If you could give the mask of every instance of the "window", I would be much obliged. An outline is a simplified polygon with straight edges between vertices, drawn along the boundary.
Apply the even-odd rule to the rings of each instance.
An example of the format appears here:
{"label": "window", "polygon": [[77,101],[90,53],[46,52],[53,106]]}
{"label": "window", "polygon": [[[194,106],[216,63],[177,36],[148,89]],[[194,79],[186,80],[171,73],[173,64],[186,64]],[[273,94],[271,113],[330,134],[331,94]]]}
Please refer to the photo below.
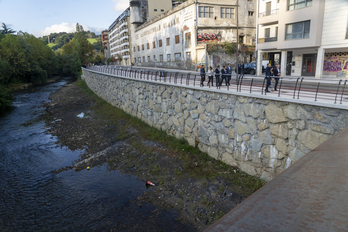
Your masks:
{"label": "window", "polygon": [[161,12],[164,12],[164,9],[161,9]]}
{"label": "window", "polygon": [[199,17],[208,18],[213,18],[213,7],[207,7],[199,6]]}
{"label": "window", "polygon": [[152,61],[150,60],[150,56],[147,57],[147,62],[148,62]]}
{"label": "window", "polygon": [[176,36],[175,37],[175,44],[179,44],[180,42],[180,36],[178,35]]}
{"label": "window", "polygon": [[136,50],[134,46],[133,48],[133,52],[137,51]]}
{"label": "window", "polygon": [[221,18],[234,18],[234,8],[227,8],[221,7]]}
{"label": "window", "polygon": [[185,34],[185,38],[186,42],[190,42],[191,40],[191,33],[189,32]]}
{"label": "window", "polygon": [[186,60],[191,60],[191,52],[186,52]]}
{"label": "window", "polygon": [[149,51],[150,47],[150,46],[148,42],[147,44],[147,48]]}
{"label": "window", "polygon": [[159,47],[162,47],[162,40],[159,40]]}
{"label": "window", "polygon": [[157,12],[157,9],[154,9],[155,12]]}
{"label": "window", "polygon": [[136,46],[138,47],[138,51],[140,51],[140,46]]}
{"label": "window", "polygon": [[144,43],[142,46],[142,50],[144,50]]}
{"label": "window", "polygon": [[309,38],[310,28],[310,21],[303,21],[305,22],[301,22],[292,24],[287,24],[286,27],[286,40],[296,39],[305,38]]}
{"label": "window", "polygon": [[181,61],[181,53],[175,53],[175,61]]}
{"label": "window", "polygon": [[167,60],[168,62],[171,61],[171,54],[167,54]]}
{"label": "window", "polygon": [[156,63],[156,55],[153,55],[154,60]]}
{"label": "window", "polygon": [[156,48],[155,43],[155,41],[153,42],[152,43],[153,48]]}
{"label": "window", "polygon": [[248,11],[248,16],[253,16],[254,14],[254,12],[252,11]]}
{"label": "window", "polygon": [[138,57],[138,62],[141,63],[141,57]]}
{"label": "window", "polygon": [[266,28],[264,32],[264,37],[266,38],[270,38],[270,28]]}
{"label": "window", "polygon": [[288,10],[292,10],[301,8],[305,7],[312,6],[312,0],[288,0]]}
{"label": "window", "polygon": [[161,55],[159,56],[160,62],[163,62],[163,55]]}
{"label": "window", "polygon": [[170,38],[167,38],[166,41],[166,45],[169,46],[170,44]]}
{"label": "window", "polygon": [[145,62],[145,56],[143,56],[143,62]]}

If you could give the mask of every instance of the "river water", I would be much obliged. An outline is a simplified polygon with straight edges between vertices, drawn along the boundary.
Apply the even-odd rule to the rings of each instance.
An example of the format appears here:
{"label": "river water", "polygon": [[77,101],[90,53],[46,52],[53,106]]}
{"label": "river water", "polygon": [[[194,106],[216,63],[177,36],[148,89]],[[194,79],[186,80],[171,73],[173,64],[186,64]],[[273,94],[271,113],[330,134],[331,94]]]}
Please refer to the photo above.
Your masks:
{"label": "river water", "polygon": [[[190,231],[194,229],[175,220],[179,213],[173,210],[161,211],[148,202],[140,206],[130,203],[146,191],[151,191],[151,188],[147,189],[144,183],[134,176],[124,174],[119,171],[110,171],[107,164],[78,172],[71,170],[55,173],[53,171],[62,167],[69,166],[83,154],[84,150],[72,151],[65,147],[57,146],[57,138],[47,134],[43,117],[45,108],[41,106],[44,102],[48,102],[50,93],[57,90],[70,80],[65,80],[50,84],[29,91],[17,93],[12,110],[0,119],[0,231],[152,231]],[[154,217],[151,213],[155,211],[162,212]]]}

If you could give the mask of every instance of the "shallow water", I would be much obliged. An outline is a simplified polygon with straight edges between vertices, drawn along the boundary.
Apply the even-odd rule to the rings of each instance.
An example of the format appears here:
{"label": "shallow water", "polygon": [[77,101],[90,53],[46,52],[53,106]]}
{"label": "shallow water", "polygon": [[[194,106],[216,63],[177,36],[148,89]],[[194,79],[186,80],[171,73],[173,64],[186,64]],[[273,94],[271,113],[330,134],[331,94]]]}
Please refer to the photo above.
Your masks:
{"label": "shallow water", "polygon": [[57,90],[69,80],[60,81],[25,92],[17,93],[13,106],[13,110],[0,119],[0,231],[109,231],[113,229],[117,231],[157,231],[165,229],[169,231],[181,231],[194,230],[191,227],[181,224],[175,220],[178,215],[177,211],[171,210],[163,211],[155,217],[148,218],[157,208],[149,203],[138,206],[130,202],[141,196],[146,191],[152,191],[151,187],[147,190],[145,183],[133,176],[124,174],[119,171],[109,170],[107,164],[78,172],[71,170],[55,173],[53,171],[63,167],[72,165],[85,150],[78,150],[72,151],[57,144],[57,138],[50,135],[41,116],[45,114],[43,103],[48,101],[50,93]]}

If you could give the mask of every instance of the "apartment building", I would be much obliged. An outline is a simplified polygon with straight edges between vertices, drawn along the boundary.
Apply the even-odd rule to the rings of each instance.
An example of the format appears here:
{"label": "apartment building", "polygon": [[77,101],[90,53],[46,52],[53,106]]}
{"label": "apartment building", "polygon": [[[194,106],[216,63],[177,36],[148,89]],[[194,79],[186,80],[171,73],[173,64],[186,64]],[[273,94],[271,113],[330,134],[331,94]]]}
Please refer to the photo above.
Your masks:
{"label": "apartment building", "polygon": [[110,47],[109,40],[109,32],[108,30],[104,30],[101,32],[102,44],[104,52],[104,58],[106,59],[110,58],[110,52],[109,45]]}
{"label": "apartment building", "polygon": [[214,1],[208,0],[189,0],[168,11],[163,13],[143,24],[134,28],[132,40],[132,49],[134,56],[133,62],[138,65],[153,66],[151,65],[164,66],[178,66],[181,68],[188,68],[185,66],[191,63],[195,68],[198,64],[211,63],[208,58],[206,43],[212,43],[235,42],[239,41],[246,45],[251,45],[255,44],[256,28],[255,12],[256,8],[256,0],[239,1],[239,12],[238,16],[239,22],[239,33],[237,36],[237,1],[225,0],[218,0]]}
{"label": "apartment building", "polygon": [[257,46],[258,54],[258,67],[257,74],[261,76],[261,60],[266,59],[272,64],[279,63],[281,66],[281,72],[283,76],[287,75],[292,76],[310,76],[318,78],[327,77],[346,77],[348,48],[347,32],[348,22],[348,0],[285,0],[258,0],[258,20],[257,24],[258,36],[258,42]]}
{"label": "apartment building", "polygon": [[130,48],[131,46],[130,20],[130,10],[128,7],[110,26],[108,30],[109,32],[110,55],[113,59],[113,61],[118,63],[122,65],[131,65],[132,57],[132,52]]}

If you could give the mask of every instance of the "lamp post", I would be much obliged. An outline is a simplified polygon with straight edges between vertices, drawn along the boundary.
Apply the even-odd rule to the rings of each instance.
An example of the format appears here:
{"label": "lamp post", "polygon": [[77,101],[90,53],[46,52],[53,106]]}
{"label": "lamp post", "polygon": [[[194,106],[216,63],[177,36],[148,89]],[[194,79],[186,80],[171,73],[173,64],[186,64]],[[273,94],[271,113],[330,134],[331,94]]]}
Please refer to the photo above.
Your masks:
{"label": "lamp post", "polygon": [[236,54],[236,69],[238,74],[238,58],[239,54],[238,50],[239,42],[239,34],[238,32],[239,28],[238,13],[238,6],[239,8],[238,0],[237,1],[237,8],[236,12],[237,22],[237,39]]}

